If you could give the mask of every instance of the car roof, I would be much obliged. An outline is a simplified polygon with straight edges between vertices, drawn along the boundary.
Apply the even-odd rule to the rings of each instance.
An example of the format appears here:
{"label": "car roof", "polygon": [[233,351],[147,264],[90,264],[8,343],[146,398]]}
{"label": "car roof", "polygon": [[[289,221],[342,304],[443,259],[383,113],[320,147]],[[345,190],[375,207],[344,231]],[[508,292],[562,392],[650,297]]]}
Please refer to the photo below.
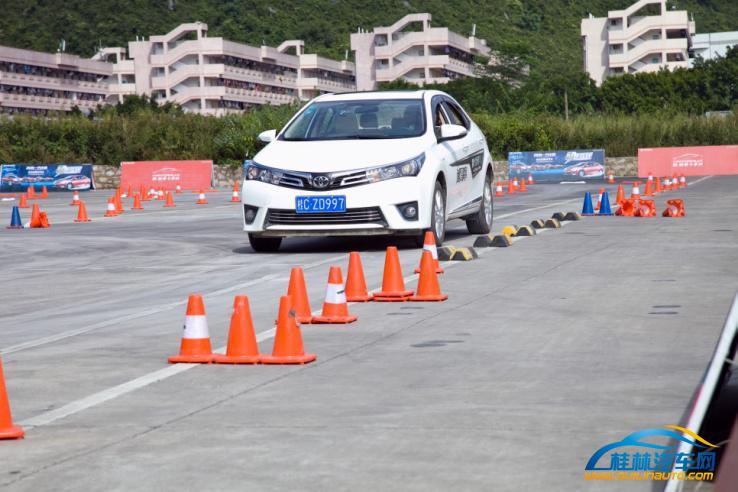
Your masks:
{"label": "car roof", "polygon": [[388,99],[423,99],[425,95],[431,96],[437,94],[445,94],[441,91],[417,90],[394,90],[390,91],[369,91],[325,94],[317,97],[315,101],[327,102],[334,101],[346,101]]}

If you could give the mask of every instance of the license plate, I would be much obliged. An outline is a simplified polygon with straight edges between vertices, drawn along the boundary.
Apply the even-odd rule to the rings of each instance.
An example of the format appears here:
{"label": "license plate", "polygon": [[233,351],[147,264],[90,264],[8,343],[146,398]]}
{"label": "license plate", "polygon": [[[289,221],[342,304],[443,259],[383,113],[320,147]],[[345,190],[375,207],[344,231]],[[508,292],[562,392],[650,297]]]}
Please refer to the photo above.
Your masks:
{"label": "license plate", "polygon": [[339,213],[346,212],[346,199],[345,195],[329,195],[325,196],[296,196],[296,206],[295,208],[297,213]]}

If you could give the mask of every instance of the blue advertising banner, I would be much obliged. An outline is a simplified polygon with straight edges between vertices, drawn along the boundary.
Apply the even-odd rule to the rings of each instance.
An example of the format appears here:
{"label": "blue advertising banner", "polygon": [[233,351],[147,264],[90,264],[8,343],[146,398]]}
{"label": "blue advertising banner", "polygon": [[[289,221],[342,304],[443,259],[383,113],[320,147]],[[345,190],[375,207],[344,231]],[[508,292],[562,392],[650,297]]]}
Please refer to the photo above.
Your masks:
{"label": "blue advertising banner", "polygon": [[0,192],[25,192],[29,186],[33,185],[39,192],[43,186],[47,186],[47,191],[65,191],[94,189],[93,168],[91,164],[63,164],[41,165],[9,164],[3,164],[0,168]]}
{"label": "blue advertising banner", "polygon": [[603,178],[605,173],[605,154],[603,149],[593,149],[589,150],[547,151],[523,152],[512,152],[508,153],[509,177],[526,177],[531,173],[535,181],[548,182],[574,181],[589,180]]}

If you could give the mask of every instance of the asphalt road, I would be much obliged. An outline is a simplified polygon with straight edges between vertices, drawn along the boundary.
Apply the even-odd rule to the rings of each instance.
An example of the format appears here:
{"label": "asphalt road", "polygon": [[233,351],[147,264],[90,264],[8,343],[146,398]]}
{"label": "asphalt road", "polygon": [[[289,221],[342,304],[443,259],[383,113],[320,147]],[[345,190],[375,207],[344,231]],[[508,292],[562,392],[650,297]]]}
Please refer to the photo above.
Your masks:
{"label": "asphalt road", "polygon": [[[478,261],[448,264],[440,285],[451,298],[445,303],[350,305],[359,322],[345,326],[302,326],[306,350],[319,354],[317,362],[306,366],[167,366],[166,357],[177,352],[188,293],[203,293],[214,347],[224,347],[233,295],[248,294],[262,352],[271,352],[274,318],[292,266],[304,266],[312,308],[320,309],[329,264],[346,265],[349,250],[360,249],[370,290],[380,285],[384,250],[393,239],[289,239],[277,254],[253,254],[240,227],[239,205],[228,203],[230,192],[209,193],[209,206],[195,206],[193,194],[177,195],[177,209],[162,209],[162,202],[145,202],[146,210],[103,219],[106,192],[84,193],[93,223],[75,224],[69,194],[55,194],[40,202],[52,221],[51,230],[0,230],[0,260],[3,264],[0,346],[15,421],[27,427],[26,440],[0,443],[0,487],[10,490],[284,490],[448,490],[536,490],[617,490],[617,485],[583,481],[584,463],[597,448],[638,429],[678,422],[706,366],[737,286],[738,236],[733,215],[738,206],[738,177],[711,177],[666,196],[686,198],[687,218],[588,218],[516,243],[511,248],[486,250]],[[581,193],[598,185],[533,185],[528,194],[502,197],[495,202],[495,229],[581,208]],[[403,271],[412,287],[420,250],[400,242]],[[450,229],[447,244],[470,245],[473,241],[459,221]],[[647,490],[648,484],[624,483],[622,490]],[[0,217],[10,217],[10,202],[1,203]]]}

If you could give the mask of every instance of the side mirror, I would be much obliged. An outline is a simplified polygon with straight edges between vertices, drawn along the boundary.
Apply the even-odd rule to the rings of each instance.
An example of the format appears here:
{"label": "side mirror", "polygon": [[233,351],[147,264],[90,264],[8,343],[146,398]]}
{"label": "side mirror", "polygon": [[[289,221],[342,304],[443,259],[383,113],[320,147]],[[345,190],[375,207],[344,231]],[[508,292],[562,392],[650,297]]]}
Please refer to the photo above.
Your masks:
{"label": "side mirror", "polygon": [[274,129],[270,129],[272,130],[267,130],[262,132],[258,135],[258,139],[262,142],[266,143],[270,143],[276,139],[276,130]]}
{"label": "side mirror", "polygon": [[465,137],[467,134],[467,130],[464,126],[452,124],[445,124],[440,126],[440,134],[437,139],[439,143],[444,141],[451,140],[459,139]]}

